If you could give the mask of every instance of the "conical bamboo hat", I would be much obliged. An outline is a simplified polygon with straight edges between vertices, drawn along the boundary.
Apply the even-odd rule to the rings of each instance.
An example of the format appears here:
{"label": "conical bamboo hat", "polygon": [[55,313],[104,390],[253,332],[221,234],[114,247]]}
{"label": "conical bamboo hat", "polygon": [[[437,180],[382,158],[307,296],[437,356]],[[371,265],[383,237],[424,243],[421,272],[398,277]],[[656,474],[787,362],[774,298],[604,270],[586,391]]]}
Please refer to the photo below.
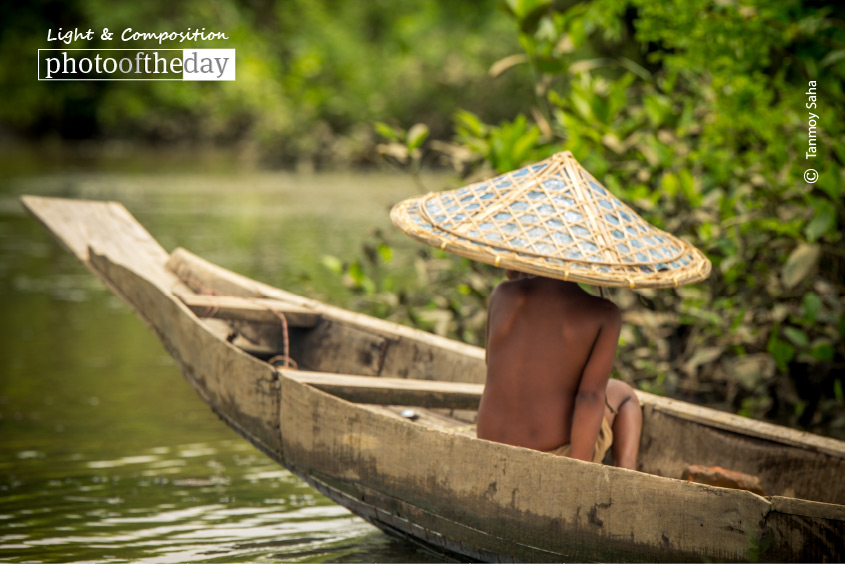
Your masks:
{"label": "conical bamboo hat", "polygon": [[391,221],[406,234],[425,243],[471,259],[531,274],[603,286],[637,288],[668,288],[692,283],[708,278],[711,268],[710,261],[694,246],[653,226],[615,197],[583,168],[569,152],[562,152],[538,163],[455,190],[429,194],[400,202],[391,211]]}

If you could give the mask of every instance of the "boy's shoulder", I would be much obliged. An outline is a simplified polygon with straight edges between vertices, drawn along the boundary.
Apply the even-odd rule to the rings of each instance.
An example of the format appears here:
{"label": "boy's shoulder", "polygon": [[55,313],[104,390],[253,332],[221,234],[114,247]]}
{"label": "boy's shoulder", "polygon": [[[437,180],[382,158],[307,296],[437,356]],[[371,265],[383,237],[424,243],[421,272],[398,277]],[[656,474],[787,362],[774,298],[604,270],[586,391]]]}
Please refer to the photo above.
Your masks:
{"label": "boy's shoulder", "polygon": [[601,296],[587,295],[584,302],[594,314],[610,321],[621,319],[621,311],[617,305],[612,301]]}
{"label": "boy's shoulder", "polygon": [[524,285],[520,284],[521,280],[504,280],[495,286],[490,296],[491,301],[496,299],[500,299],[503,297],[516,295],[522,293],[524,290]]}
{"label": "boy's shoulder", "polygon": [[590,296],[592,303],[590,306],[590,313],[592,317],[596,319],[600,327],[609,329],[621,326],[621,310],[617,305],[608,299],[597,296]]}
{"label": "boy's shoulder", "polygon": [[593,295],[577,288],[573,291],[573,287],[557,286],[553,279],[533,278],[506,280],[499,283],[494,289],[490,297],[490,303],[517,301],[524,297],[529,295],[541,300],[550,300],[549,303],[558,302],[577,302],[581,311],[608,320],[621,317],[621,313],[617,305],[610,300],[602,297]]}

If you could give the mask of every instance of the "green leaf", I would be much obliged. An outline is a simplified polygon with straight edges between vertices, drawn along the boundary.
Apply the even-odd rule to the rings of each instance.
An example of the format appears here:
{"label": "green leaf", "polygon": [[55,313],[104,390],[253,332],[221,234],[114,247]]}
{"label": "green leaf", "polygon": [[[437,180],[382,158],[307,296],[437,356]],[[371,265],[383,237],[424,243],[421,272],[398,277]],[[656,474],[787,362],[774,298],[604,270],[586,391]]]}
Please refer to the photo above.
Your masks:
{"label": "green leaf", "polygon": [[540,135],[539,127],[531,127],[525,134],[518,138],[514,144],[512,153],[513,153],[514,163],[517,167],[522,164],[528,159],[531,150],[535,147]]}
{"label": "green leaf", "polygon": [[572,41],[573,45],[577,48],[584,44],[588,35],[586,28],[586,17],[575,17],[571,22],[568,29],[569,36]]}
{"label": "green leaf", "polygon": [[343,272],[343,264],[341,260],[336,257],[329,255],[323,255],[321,258],[321,264],[325,267],[331,272],[336,275],[341,275]]}
{"label": "green leaf", "polygon": [[601,96],[593,96],[591,106],[593,114],[599,122],[606,125],[610,124],[612,118],[609,114],[607,105]]}
{"label": "green leaf", "polygon": [[789,371],[789,362],[795,357],[795,349],[789,344],[779,339],[776,335],[776,330],[773,331],[768,343],[767,350],[775,361],[778,369],[785,373]]}
{"label": "green leaf", "polygon": [[821,251],[819,245],[810,245],[801,243],[791,252],[781,272],[781,279],[784,286],[787,290],[791,289],[795,287],[811,274],[818,262]]}
{"label": "green leaf", "polygon": [[476,137],[485,137],[487,128],[483,122],[474,114],[465,110],[461,110],[456,113],[454,118],[457,130],[464,129],[469,134]]}
{"label": "green leaf", "polygon": [[574,90],[570,97],[573,106],[581,117],[590,122],[593,118],[592,107],[582,93],[575,91]]}
{"label": "green leaf", "polygon": [[627,73],[613,83],[607,98],[608,113],[609,121],[612,122],[623,110],[627,103],[628,97],[628,88],[634,79],[634,74]]}
{"label": "green leaf", "polygon": [[690,198],[690,195],[697,193],[695,179],[691,172],[686,168],[684,168],[679,171],[679,182],[681,190]]}
{"label": "green leaf", "polygon": [[821,298],[816,293],[808,293],[803,297],[802,302],[804,312],[804,316],[811,324],[815,322],[821,310],[822,304]]}
{"label": "green leaf", "polygon": [[[815,186],[823,191],[827,194],[831,201],[835,202],[840,200],[843,196],[843,188],[845,188],[842,178],[839,174],[821,174],[821,175]],[[845,156],[845,147],[834,141],[832,144],[834,151],[841,160]]]}
{"label": "green leaf", "polygon": [[383,122],[375,122],[374,126],[378,134],[392,141],[399,141],[399,136],[396,130],[391,126]]}
{"label": "green leaf", "polygon": [[427,138],[429,134],[429,130],[428,126],[422,123],[417,123],[411,127],[408,131],[406,145],[409,152],[411,152],[421,146],[422,144]]}
{"label": "green leaf", "polygon": [[695,179],[688,169],[682,169],[679,173],[679,187],[689,203],[695,208],[699,207],[702,201],[703,197],[698,191]]}
{"label": "green leaf", "polygon": [[531,34],[535,31],[540,20],[551,5],[551,0],[508,0],[507,4],[516,18],[523,33]]}
{"label": "green leaf", "polygon": [[389,245],[383,244],[379,244],[377,249],[379,254],[384,262],[391,262],[393,255],[393,249]]}
{"label": "green leaf", "polygon": [[656,128],[663,124],[664,118],[665,107],[661,98],[656,95],[648,95],[643,100],[645,112],[652,126]]}
{"label": "green leaf", "polygon": [[831,343],[825,340],[819,340],[813,343],[811,351],[813,358],[821,362],[832,362],[835,355],[835,348]]}
{"label": "green leaf", "polygon": [[566,99],[559,94],[556,90],[550,90],[547,95],[549,102],[559,108],[562,108],[566,106]]}
{"label": "green leaf", "polygon": [[669,196],[674,197],[678,190],[680,185],[680,181],[676,175],[670,172],[666,172],[663,176],[661,182],[661,186],[662,190],[668,194]]}
{"label": "green leaf", "polygon": [[560,74],[567,68],[567,64],[563,60],[553,57],[544,57],[536,60],[535,63],[537,69],[546,74]]}
{"label": "green leaf", "polygon": [[845,50],[836,50],[829,53],[820,61],[821,67],[826,67],[836,62],[845,58]]}
{"label": "green leaf", "polygon": [[829,231],[832,232],[836,225],[836,211],[833,205],[827,201],[823,201],[815,207],[815,214],[813,218],[807,225],[804,231],[809,242],[814,242]]}
{"label": "green leaf", "polygon": [[792,343],[801,348],[806,347],[809,343],[809,338],[807,334],[803,331],[794,327],[784,327],[783,331],[785,335]]}
{"label": "green leaf", "polygon": [[362,286],[366,277],[360,264],[357,261],[352,263],[349,267],[348,272],[355,284],[359,286]]}

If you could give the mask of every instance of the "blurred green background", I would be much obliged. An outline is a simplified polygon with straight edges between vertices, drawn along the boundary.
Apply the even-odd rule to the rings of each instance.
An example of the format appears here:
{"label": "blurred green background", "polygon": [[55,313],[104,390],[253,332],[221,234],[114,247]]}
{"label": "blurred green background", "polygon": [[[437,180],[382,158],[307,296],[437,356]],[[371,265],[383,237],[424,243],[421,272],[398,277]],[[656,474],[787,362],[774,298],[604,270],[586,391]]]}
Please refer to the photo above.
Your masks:
{"label": "blurred green background", "polygon": [[[616,375],[643,389],[845,438],[845,248],[843,237],[845,21],[840,7],[820,1],[706,0],[597,0],[578,2],[548,0],[359,2],[320,0],[110,3],[98,0],[62,1],[0,7],[0,74],[4,103],[0,108],[0,141],[7,171],[43,166],[43,155],[104,155],[112,151],[205,151],[235,166],[310,169],[397,166],[416,179],[425,168],[445,168],[454,176],[419,190],[455,187],[467,180],[510,169],[570,149],[588,170],[653,223],[690,240],[709,256],[715,268],[709,281],[675,291],[612,292],[629,321],[622,335]],[[397,234],[373,234],[356,256],[324,257],[324,268],[348,289],[344,305],[482,345],[485,300],[499,276],[492,269],[419,248],[410,266],[394,263]],[[190,46],[237,49],[237,81],[228,83],[38,82],[35,78],[35,50],[45,47],[48,27],[177,32],[189,27],[226,32],[230,39],[194,43]],[[810,113],[816,114],[816,156],[808,158]],[[809,168],[819,173],[815,183],[804,181]],[[120,46],[154,48],[149,41]],[[158,165],[142,158],[138,167]],[[104,47],[99,38],[85,47]]]}
{"label": "blurred green background", "polygon": [[[448,138],[452,114],[462,106],[498,121],[528,108],[532,89],[528,71],[498,81],[487,75],[490,64],[520,48],[512,24],[493,0],[465,2],[414,0],[399,3],[386,1],[354,2],[297,0],[267,1],[106,2],[99,0],[74,0],[66,2],[30,2],[0,7],[0,80],[5,86],[0,119],[5,135],[28,140],[80,140],[119,141],[145,145],[175,144],[196,147],[223,147],[239,156],[275,166],[306,162],[339,164],[372,162],[376,138],[371,123],[380,119],[402,127],[424,121],[437,137]],[[50,82],[33,80],[37,48],[236,48],[237,80],[233,82]],[[126,27],[139,32],[179,32],[192,28],[225,33],[229,39],[190,42],[120,41],[119,36]],[[60,29],[94,30],[94,41],[47,42],[48,28],[55,37]],[[116,34],[111,42],[99,38],[103,27]]]}

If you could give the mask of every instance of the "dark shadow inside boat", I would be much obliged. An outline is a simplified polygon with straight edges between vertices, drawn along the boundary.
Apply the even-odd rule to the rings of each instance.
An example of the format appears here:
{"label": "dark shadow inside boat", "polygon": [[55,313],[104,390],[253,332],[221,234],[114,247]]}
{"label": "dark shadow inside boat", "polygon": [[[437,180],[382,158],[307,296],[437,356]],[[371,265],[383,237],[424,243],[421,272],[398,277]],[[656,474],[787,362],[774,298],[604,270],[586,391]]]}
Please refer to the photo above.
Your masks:
{"label": "dark shadow inside boat", "polygon": [[[346,376],[378,377],[387,382],[390,378],[371,374],[365,367],[372,366],[384,347],[384,339],[376,335],[370,335],[323,318],[308,321],[308,326],[297,326],[287,320],[283,323],[277,314],[284,314],[283,308],[279,307],[275,319],[268,322],[226,321],[207,316],[202,320],[214,332],[245,352],[280,369],[292,369],[306,373],[338,373],[335,386],[311,380],[324,391],[367,405],[371,409],[392,417],[408,420],[427,427],[474,437],[478,410],[450,406],[442,407],[427,407],[421,404],[425,401],[416,401],[411,404],[366,403],[367,390],[358,390],[353,396],[343,385],[348,385]],[[329,365],[326,361],[326,352],[327,343],[340,341],[348,344],[351,332],[359,349],[351,350],[345,345],[343,353],[354,359],[354,366],[343,366],[349,372],[339,372],[337,365]],[[445,398],[442,403],[459,402],[463,406],[467,400]],[[371,399],[383,402],[388,394],[374,394]],[[202,316],[208,314],[216,314],[213,310],[197,312]],[[314,355],[315,349],[321,353]]]}

